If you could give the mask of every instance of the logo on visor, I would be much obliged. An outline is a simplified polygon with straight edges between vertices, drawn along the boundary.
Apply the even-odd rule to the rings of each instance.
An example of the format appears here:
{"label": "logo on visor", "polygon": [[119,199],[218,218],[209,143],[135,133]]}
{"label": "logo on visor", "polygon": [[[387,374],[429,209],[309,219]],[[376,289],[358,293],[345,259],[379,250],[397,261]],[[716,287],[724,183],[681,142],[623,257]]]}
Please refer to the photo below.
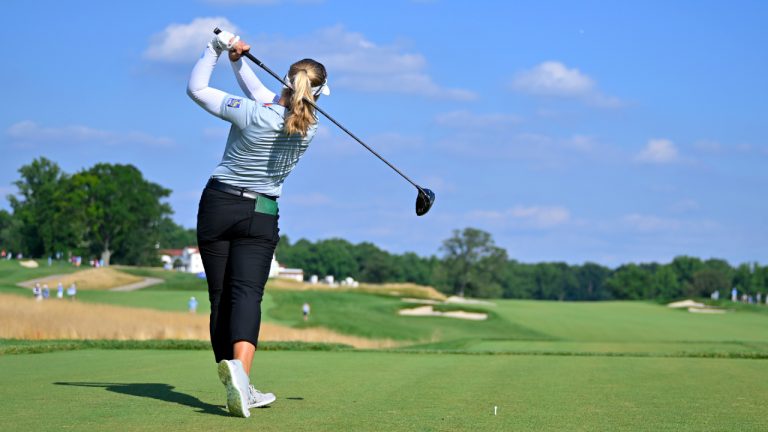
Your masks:
{"label": "logo on visor", "polygon": [[229,107],[235,108],[239,108],[241,104],[242,99],[233,98],[229,98],[226,105]]}

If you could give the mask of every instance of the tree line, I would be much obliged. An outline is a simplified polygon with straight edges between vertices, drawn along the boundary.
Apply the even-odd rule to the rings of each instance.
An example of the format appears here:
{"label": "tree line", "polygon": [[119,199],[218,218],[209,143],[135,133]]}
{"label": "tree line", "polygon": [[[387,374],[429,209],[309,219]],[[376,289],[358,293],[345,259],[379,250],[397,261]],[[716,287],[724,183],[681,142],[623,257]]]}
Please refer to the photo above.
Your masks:
{"label": "tree line", "polygon": [[72,255],[103,259],[107,265],[112,261],[124,264],[151,265],[159,263],[157,248],[179,247],[196,243],[194,230],[186,229],[178,225],[170,218],[173,210],[163,200],[170,195],[170,190],[146,180],[138,169],[131,165],[100,163],[71,175],[62,171],[57,164],[45,158],[38,158],[19,169],[20,179],[14,182],[18,192],[8,197],[13,213],[0,209],[0,246],[11,252],[20,252],[31,257],[65,257]]}
{"label": "tree line", "polygon": [[731,266],[726,260],[678,256],[669,263],[626,264],[614,269],[595,263],[573,265],[562,262],[522,263],[507,256],[506,250],[495,245],[490,233],[474,228],[453,231],[452,236],[444,241],[440,249],[440,256],[421,257],[413,253],[391,254],[367,242],[354,244],[342,239],[330,239],[313,242],[303,239],[292,244],[286,235],[281,238],[276,255],[281,264],[303,269],[306,275],[333,275],[338,278],[350,277],[363,282],[410,282],[433,286],[446,293],[476,297],[581,301],[639,299],[652,299],[665,300],[686,297],[705,297],[716,291],[726,297],[734,287],[742,294],[768,293],[768,267],[756,263]]}
{"label": "tree line", "polygon": [[[662,299],[708,296],[716,290],[724,297],[734,287],[742,294],[768,293],[768,267],[748,262],[734,267],[724,260],[679,256],[666,264],[652,263],[626,264],[614,269],[595,263],[573,265],[562,262],[522,263],[509,257],[506,250],[496,245],[490,233],[472,227],[454,231],[442,244],[438,254],[426,257],[414,253],[392,254],[368,242],[353,244],[343,239],[327,239],[314,242],[302,239],[292,243],[287,235],[282,237],[276,252],[278,261],[285,266],[302,268],[306,275],[332,275],[339,279],[348,277],[370,283],[407,282],[433,286],[446,293],[470,296],[557,300]],[[64,173],[57,164],[45,158],[38,158],[19,169],[20,178],[14,183],[19,192],[8,197],[13,213],[0,209],[0,248],[34,257],[65,256],[75,255],[132,265],[159,265],[158,249],[177,248],[196,244],[195,230],[181,227],[170,219],[172,210],[164,200],[170,195],[170,190],[146,180],[138,169],[131,165],[100,163],[73,174]]]}

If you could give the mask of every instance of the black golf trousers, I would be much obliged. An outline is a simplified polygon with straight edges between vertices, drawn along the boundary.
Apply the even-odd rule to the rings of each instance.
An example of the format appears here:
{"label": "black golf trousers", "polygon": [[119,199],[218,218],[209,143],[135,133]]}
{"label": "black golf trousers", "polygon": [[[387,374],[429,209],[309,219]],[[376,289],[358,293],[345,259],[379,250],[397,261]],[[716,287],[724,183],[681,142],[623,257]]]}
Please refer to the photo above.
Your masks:
{"label": "black golf trousers", "polygon": [[261,303],[265,285],[269,274],[273,254],[279,240],[278,216],[255,212],[255,200],[205,188],[199,204],[197,224],[198,243],[207,279],[211,307],[210,324],[211,342],[216,361],[233,358],[233,344],[238,341],[247,341],[257,346],[261,317]]}

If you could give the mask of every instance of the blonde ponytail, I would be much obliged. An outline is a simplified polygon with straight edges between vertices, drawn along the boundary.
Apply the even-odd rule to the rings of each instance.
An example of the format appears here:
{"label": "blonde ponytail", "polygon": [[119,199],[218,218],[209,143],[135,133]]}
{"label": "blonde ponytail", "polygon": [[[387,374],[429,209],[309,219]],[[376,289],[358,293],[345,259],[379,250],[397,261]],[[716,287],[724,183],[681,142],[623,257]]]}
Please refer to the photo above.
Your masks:
{"label": "blonde ponytail", "polygon": [[326,74],[325,69],[322,64],[310,59],[305,59],[293,64],[289,70],[288,77],[293,88],[285,89],[283,94],[288,101],[287,107],[289,111],[285,118],[284,131],[287,135],[299,134],[306,137],[308,130],[316,121],[313,107],[304,101],[305,98],[311,101],[315,101],[316,97],[312,92],[312,87],[322,85],[326,79]]}

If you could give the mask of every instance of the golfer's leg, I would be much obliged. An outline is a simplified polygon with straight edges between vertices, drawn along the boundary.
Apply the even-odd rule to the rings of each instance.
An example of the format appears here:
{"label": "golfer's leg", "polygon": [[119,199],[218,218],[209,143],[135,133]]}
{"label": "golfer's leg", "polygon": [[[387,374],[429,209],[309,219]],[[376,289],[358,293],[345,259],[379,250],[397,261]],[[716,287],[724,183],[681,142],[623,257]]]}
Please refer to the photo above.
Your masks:
{"label": "golfer's leg", "polygon": [[227,359],[232,359],[232,349],[228,332],[230,319],[230,294],[226,279],[229,265],[228,258],[230,245],[226,234],[232,223],[233,214],[231,202],[233,198],[206,188],[202,195],[198,211],[197,230],[198,242],[208,284],[209,298],[211,306],[210,325],[211,342],[216,362]]}
{"label": "golfer's leg", "polygon": [[276,217],[259,213],[255,213],[249,228],[250,237],[232,239],[230,247],[230,260],[231,271],[229,278],[232,300],[230,330],[235,358],[241,361],[247,373],[249,373],[253,355],[258,343],[261,315],[261,303],[265,285],[268,278],[271,262],[278,238]]}
{"label": "golfer's leg", "polygon": [[227,284],[228,260],[230,245],[229,241],[220,240],[215,242],[200,244],[200,250],[208,284],[209,299],[211,307],[210,322],[210,332],[211,342],[217,364],[222,360],[234,358],[229,335],[231,315],[231,292]]}

